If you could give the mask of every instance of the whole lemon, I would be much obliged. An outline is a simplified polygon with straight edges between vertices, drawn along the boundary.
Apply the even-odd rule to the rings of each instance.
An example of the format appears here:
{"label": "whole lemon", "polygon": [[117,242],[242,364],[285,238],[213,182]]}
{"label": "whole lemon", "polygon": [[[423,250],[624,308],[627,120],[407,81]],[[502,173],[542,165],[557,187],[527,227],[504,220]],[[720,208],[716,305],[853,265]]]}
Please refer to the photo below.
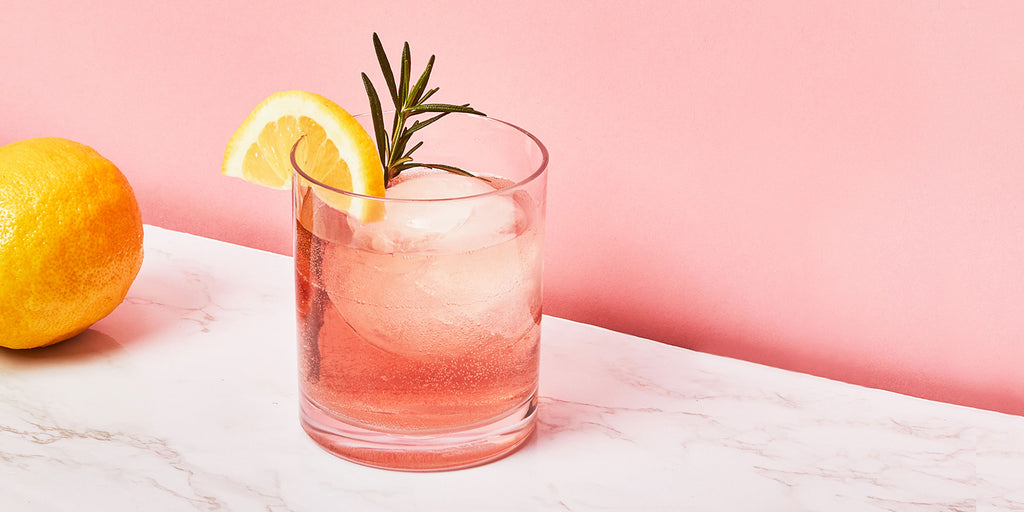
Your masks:
{"label": "whole lemon", "polygon": [[140,268],[143,259],[141,214],[131,186],[117,167],[88,146],[60,138],[37,138],[12,143],[0,148],[0,346],[18,349],[39,347],[59,342],[80,333],[115,309],[124,299]]}

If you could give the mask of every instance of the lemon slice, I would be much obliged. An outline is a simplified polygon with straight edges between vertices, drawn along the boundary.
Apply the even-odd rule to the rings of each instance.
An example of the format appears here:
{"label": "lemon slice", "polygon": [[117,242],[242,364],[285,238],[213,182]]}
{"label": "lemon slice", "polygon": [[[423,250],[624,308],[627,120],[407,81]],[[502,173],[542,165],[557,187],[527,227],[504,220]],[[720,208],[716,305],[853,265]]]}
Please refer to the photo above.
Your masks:
{"label": "lemon slice", "polygon": [[[356,119],[338,105],[320,95],[299,91],[285,91],[275,93],[256,106],[231,137],[226,147],[222,168],[223,175],[244,179],[252,183],[278,189],[291,189],[292,178],[291,151],[300,137],[305,137],[296,149],[296,163],[308,176],[337,189],[369,196],[384,197],[383,171],[373,140]],[[384,213],[378,202],[356,199],[321,188],[313,188],[314,192],[333,207],[347,212],[365,222],[377,219]]]}

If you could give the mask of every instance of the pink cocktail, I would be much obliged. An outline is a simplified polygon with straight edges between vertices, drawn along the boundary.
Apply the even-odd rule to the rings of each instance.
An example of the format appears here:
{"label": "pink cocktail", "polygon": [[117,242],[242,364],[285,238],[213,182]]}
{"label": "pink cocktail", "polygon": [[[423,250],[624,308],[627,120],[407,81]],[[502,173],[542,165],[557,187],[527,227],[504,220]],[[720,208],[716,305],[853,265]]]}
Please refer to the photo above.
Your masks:
{"label": "pink cocktail", "polygon": [[[336,455],[372,466],[421,471],[465,467],[495,459],[517,448],[534,431],[539,364],[544,218],[547,153],[533,136],[509,124],[485,117],[453,115],[427,133],[423,151],[475,173],[475,178],[434,170],[408,170],[390,185],[384,198],[361,197],[326,187],[297,169],[294,177],[295,253],[302,425],[312,438]],[[362,220],[339,207],[337,197],[380,203],[377,216]]]}

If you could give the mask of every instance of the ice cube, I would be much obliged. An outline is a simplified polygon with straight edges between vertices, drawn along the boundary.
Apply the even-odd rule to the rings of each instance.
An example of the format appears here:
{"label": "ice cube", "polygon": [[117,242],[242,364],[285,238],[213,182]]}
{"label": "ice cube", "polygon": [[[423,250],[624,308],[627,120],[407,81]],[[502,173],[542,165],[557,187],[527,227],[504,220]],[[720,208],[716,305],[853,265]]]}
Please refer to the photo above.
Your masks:
{"label": "ice cube", "polygon": [[[407,201],[387,202],[384,220],[365,223],[349,221],[352,230],[350,243],[327,244],[323,259],[323,284],[335,308],[360,338],[385,351],[411,358],[434,357],[457,357],[486,350],[499,350],[535,329],[540,316],[541,243],[539,226],[531,223],[538,207],[525,191],[481,195],[449,201]],[[491,192],[496,189],[487,182],[474,178],[442,173],[411,176],[387,190],[388,198],[434,198]]]}
{"label": "ice cube", "polygon": [[496,244],[514,237],[516,233],[516,203],[509,197],[496,194],[489,196],[466,198],[495,191],[494,187],[484,180],[445,172],[428,172],[409,176],[387,189],[384,196],[395,199],[432,199],[465,198],[447,201],[407,202],[391,202],[386,205],[385,219],[360,225],[352,220],[355,244],[373,251],[387,253],[412,251],[437,254],[461,253]]}

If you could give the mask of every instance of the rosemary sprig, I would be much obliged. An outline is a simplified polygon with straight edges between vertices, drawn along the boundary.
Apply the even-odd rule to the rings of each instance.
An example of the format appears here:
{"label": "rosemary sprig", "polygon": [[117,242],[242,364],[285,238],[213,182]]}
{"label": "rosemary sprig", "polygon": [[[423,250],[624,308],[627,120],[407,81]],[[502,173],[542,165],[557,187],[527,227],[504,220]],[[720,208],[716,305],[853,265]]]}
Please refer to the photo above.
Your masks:
{"label": "rosemary sprig", "polygon": [[[468,176],[475,176],[464,170],[447,164],[414,162],[412,155],[423,143],[419,142],[409,147],[413,134],[453,112],[481,115],[487,115],[472,108],[468,104],[456,105],[426,102],[439,88],[426,89],[435,59],[433,54],[418,79],[410,89],[411,75],[411,57],[408,41],[403,46],[399,76],[397,80],[378,36],[375,32],[373,38],[375,52],[391,98],[395,107],[390,136],[386,130],[380,98],[366,73],[361,74],[369,101],[379,156],[384,170],[384,181],[385,187],[404,170],[416,167],[433,168]],[[405,126],[411,117],[429,113],[436,114],[424,120],[415,120],[411,126]]]}

